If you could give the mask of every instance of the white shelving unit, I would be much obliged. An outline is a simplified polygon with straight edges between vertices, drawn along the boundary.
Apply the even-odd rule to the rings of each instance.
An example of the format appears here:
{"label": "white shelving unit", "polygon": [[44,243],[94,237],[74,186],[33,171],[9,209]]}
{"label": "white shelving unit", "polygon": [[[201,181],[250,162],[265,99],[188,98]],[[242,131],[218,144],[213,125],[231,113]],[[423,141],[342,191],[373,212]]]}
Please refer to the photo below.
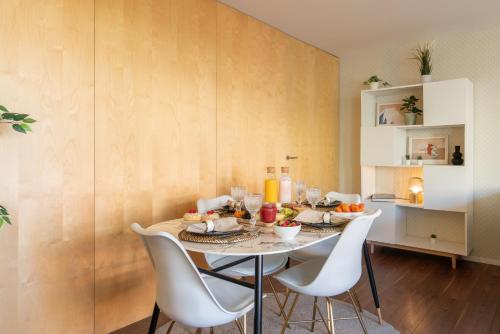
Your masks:
{"label": "white shelving unit", "polygon": [[[469,255],[472,249],[471,245],[473,189],[473,84],[465,78],[421,84],[384,88],[376,90],[365,90],[361,92],[361,190],[363,199],[368,208],[382,208],[382,215],[374,225],[368,237],[368,242],[373,246],[378,245],[405,249],[450,257],[454,269],[457,257]],[[441,135],[448,135],[448,164],[442,165],[407,166],[403,163],[408,147],[408,137],[431,137]],[[423,116],[417,119],[417,125],[376,126],[376,110],[379,103],[396,102],[411,95],[419,98],[420,107],[423,111]],[[408,200],[408,179],[413,176],[421,176],[424,180],[424,204],[410,204]],[[370,197],[375,193],[394,193],[399,199],[394,202],[371,202]],[[464,161],[463,166],[453,166],[451,162],[454,145],[460,145]],[[430,234],[437,234],[437,242],[431,243]]]}

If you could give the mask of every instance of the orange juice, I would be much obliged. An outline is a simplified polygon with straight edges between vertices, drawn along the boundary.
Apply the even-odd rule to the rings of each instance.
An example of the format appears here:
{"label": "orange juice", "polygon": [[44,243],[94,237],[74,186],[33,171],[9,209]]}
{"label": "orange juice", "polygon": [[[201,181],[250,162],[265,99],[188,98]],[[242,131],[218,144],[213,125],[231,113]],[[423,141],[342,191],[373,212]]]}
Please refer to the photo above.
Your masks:
{"label": "orange juice", "polygon": [[275,168],[273,167],[267,167],[267,175],[265,181],[264,188],[265,186],[264,195],[265,193],[264,200],[265,202],[274,203],[278,202],[278,181],[275,176]]}

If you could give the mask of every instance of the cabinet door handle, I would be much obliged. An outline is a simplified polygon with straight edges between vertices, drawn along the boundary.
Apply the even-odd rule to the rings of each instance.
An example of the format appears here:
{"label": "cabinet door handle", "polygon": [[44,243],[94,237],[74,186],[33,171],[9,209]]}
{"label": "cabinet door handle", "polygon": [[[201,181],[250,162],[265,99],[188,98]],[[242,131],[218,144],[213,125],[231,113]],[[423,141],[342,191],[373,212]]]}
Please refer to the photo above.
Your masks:
{"label": "cabinet door handle", "polygon": [[298,156],[291,156],[287,155],[286,158],[286,160],[293,160],[298,159]]}

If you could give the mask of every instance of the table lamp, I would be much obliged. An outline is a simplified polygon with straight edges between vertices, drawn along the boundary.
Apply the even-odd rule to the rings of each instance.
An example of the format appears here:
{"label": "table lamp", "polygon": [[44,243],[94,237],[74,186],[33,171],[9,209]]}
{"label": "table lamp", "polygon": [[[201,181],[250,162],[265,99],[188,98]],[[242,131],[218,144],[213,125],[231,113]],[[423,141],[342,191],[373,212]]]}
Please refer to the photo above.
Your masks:
{"label": "table lamp", "polygon": [[423,179],[419,177],[411,177],[409,180],[409,200],[411,204],[422,204],[423,202]]}

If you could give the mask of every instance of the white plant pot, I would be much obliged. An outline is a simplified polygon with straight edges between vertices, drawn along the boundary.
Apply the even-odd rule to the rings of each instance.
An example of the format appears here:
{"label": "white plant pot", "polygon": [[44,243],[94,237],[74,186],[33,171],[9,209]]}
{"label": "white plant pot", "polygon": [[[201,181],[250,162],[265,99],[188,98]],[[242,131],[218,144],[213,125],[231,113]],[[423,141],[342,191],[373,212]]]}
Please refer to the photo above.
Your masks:
{"label": "white plant pot", "polygon": [[429,75],[421,75],[421,82],[423,83],[427,83],[432,82],[432,75],[428,74]]}
{"label": "white plant pot", "polygon": [[423,160],[417,160],[417,162],[418,166],[423,166]]}
{"label": "white plant pot", "polygon": [[405,160],[405,164],[408,166],[412,165],[411,164],[411,160],[409,159],[407,160]]}
{"label": "white plant pot", "polygon": [[370,89],[375,90],[373,89],[378,89],[379,87],[379,82],[370,82]]}
{"label": "white plant pot", "polygon": [[435,244],[437,239],[435,238],[431,238],[431,244]]}
{"label": "white plant pot", "polygon": [[405,118],[405,124],[408,125],[415,125],[416,123],[416,114],[414,113],[407,112],[404,114]]}

